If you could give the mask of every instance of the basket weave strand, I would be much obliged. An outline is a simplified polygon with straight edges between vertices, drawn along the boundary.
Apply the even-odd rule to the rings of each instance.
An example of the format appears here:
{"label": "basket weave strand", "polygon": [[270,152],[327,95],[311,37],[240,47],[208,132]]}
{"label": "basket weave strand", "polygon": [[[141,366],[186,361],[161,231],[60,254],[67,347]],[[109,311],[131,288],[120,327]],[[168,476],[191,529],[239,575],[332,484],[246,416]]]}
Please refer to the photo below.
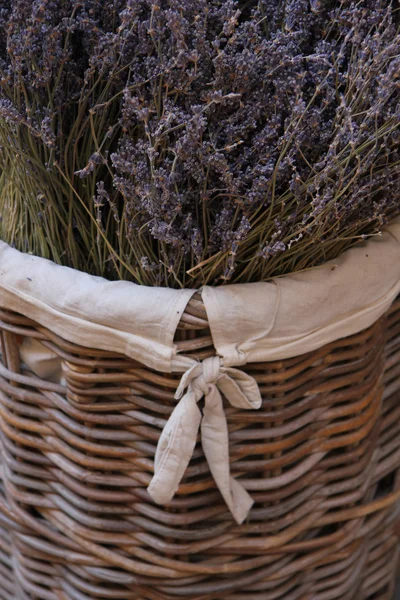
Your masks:
{"label": "basket weave strand", "polygon": [[[247,521],[238,527],[217,490],[199,442],[175,498],[165,507],[154,504],[146,490],[152,478],[157,441],[176,403],[174,395],[180,376],[155,372],[126,357],[75,345],[21,315],[0,311],[1,350],[0,381],[0,438],[1,460],[0,517],[0,599],[5,600],[96,600],[103,598],[122,600],[214,600],[225,597],[229,600],[390,600],[394,594],[398,540],[395,534],[400,486],[400,301],[396,302],[388,314],[367,330],[328,345],[306,355],[280,361],[245,365],[245,371],[257,381],[264,402],[258,411],[241,411],[224,402],[229,432],[231,473],[250,493],[255,502]],[[176,334],[179,351],[200,360],[215,355],[203,305],[196,297],[188,306]],[[61,356],[65,385],[41,380],[26,369],[20,359],[20,346],[26,335],[37,339]]]}

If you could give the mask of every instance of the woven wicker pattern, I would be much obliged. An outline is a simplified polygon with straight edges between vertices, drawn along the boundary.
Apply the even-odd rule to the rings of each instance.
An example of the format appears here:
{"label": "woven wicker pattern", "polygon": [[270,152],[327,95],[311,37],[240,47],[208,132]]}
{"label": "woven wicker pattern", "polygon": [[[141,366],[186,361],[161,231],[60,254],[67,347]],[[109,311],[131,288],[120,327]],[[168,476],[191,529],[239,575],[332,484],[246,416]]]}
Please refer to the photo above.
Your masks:
{"label": "woven wicker pattern", "polygon": [[[152,476],[154,451],[161,431],[173,407],[179,377],[154,372],[127,358],[73,345],[20,315],[1,312],[0,415],[1,484],[0,491],[0,599],[5,600],[170,600],[181,598],[188,600],[342,600],[389,599],[393,598],[398,542],[395,532],[400,484],[400,302],[395,304],[389,314],[368,330],[305,355],[288,360],[245,366],[258,382],[264,401],[260,411],[239,411],[227,405],[232,473],[243,482],[256,502],[246,523],[237,527],[215,487],[199,444],[175,499],[167,508],[153,504],[145,490]],[[19,347],[25,336],[34,336],[62,358],[66,386],[35,378],[20,362]],[[181,351],[201,359],[214,353],[202,303],[194,298],[183,317],[177,337]]]}

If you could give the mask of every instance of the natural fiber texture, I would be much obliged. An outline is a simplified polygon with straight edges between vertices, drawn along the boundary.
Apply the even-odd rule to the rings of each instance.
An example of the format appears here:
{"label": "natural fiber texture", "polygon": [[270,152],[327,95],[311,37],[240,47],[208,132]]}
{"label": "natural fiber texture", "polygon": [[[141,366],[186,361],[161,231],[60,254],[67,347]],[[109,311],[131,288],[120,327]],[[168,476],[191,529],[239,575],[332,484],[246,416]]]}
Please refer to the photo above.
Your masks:
{"label": "natural fiber texture", "polygon": [[[396,219],[381,235],[347,251],[338,259],[311,270],[283,277],[268,283],[231,285],[214,288],[204,286],[202,294],[215,347],[225,366],[237,366],[252,362],[281,359],[300,355],[370,326],[387,310],[400,291],[400,219]],[[182,372],[193,366],[193,361],[182,354],[173,342],[177,325],[194,290],[178,290],[140,286],[127,282],[112,282],[55,264],[47,260],[21,253],[0,241],[0,308],[14,310],[31,318],[65,339],[84,346],[125,354],[151,368],[167,372]]]}
{"label": "natural fiber texture", "polygon": [[[328,262],[320,268],[266,283],[227,286],[220,288],[203,287],[202,296],[211,333],[217,355],[199,364],[197,356],[189,357],[180,351],[174,340],[177,324],[195,290],[171,290],[160,288],[146,288],[125,282],[114,283],[60,266],[39,258],[22,254],[0,242],[0,308],[12,309],[32,318],[70,341],[105,351],[119,352],[159,371],[186,371],[176,397],[180,401],[168,420],[160,438],[155,458],[154,476],[148,488],[151,497],[161,505],[171,501],[192,458],[198,431],[201,427],[202,447],[215,482],[238,524],[245,520],[253,503],[252,497],[230,472],[228,432],[220,391],[233,408],[260,409],[261,400],[257,382],[249,375],[230,367],[251,363],[293,357],[319,348],[333,341],[356,333],[371,325],[386,311],[400,290],[400,220],[389,226],[382,236],[351,249],[336,261]],[[56,354],[46,352],[40,342],[24,341],[20,356],[36,375],[61,382],[61,359]],[[197,405],[205,397],[203,416]]]}
{"label": "natural fiber texture", "polygon": [[[160,374],[123,355],[76,345],[21,315],[2,311],[0,325],[3,357],[0,369],[0,428],[2,471],[0,502],[0,599],[5,600],[98,600],[104,598],[119,600],[218,600],[390,600],[397,566],[396,508],[400,493],[400,303],[367,330],[291,359],[245,365],[244,371],[258,382],[263,404],[258,411],[243,411],[224,403],[228,423],[231,472],[256,501],[245,524],[237,526],[215,486],[199,442],[174,500],[166,507],[154,505],[146,490],[153,473],[156,444],[175,405],[174,394],[180,375]],[[175,342],[183,356],[202,360],[215,355],[204,307],[197,296],[190,302],[180,322]],[[61,358],[65,385],[39,379],[21,364],[19,350],[26,336],[38,340]]]}

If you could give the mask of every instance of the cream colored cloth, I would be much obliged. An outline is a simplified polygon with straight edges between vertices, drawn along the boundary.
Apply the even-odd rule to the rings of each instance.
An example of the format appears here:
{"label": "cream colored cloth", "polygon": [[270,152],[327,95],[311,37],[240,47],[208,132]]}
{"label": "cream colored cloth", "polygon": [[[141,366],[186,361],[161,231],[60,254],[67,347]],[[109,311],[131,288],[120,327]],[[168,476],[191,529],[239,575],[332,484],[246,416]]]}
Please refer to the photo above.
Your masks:
{"label": "cream colored cloth", "polygon": [[20,356],[23,362],[39,377],[48,381],[59,383],[63,380],[61,360],[58,355],[36,339],[31,337],[26,337],[21,345],[19,349]]}
{"label": "cream colored cloth", "polygon": [[[246,373],[236,369],[222,367],[219,357],[211,357],[195,365],[184,374],[175,397],[180,399],[161,435],[155,457],[155,474],[148,489],[149,493],[157,503],[162,504],[170,502],[178,488],[193,453],[200,424],[201,424],[201,443],[212,474],[235,520],[240,524],[246,517],[253,503],[252,499],[240,483],[230,476],[228,429],[220,392],[222,392],[233,407],[245,409],[259,409],[262,401],[256,381]],[[205,403],[202,415],[197,404],[204,395]],[[187,388],[187,392],[182,399],[183,392]]]}
{"label": "cream colored cloth", "polygon": [[383,234],[349,250],[336,260],[328,261],[323,266],[275,279],[271,282],[225,286],[217,288],[205,287],[202,296],[206,308],[217,353],[223,357],[225,366],[235,366],[253,362],[280,360],[309,352],[338,339],[352,335],[368,327],[386,312],[400,291],[400,219],[397,219]]}
{"label": "cream colored cloth", "polygon": [[[191,358],[179,355],[174,340],[177,325],[194,290],[172,290],[142,287],[128,282],[111,282],[56,265],[46,260],[22,254],[0,242],[0,307],[24,314],[71,342],[127,355],[152,368],[162,371],[187,372],[183,377],[178,396],[188,388],[173,412],[161,436],[156,453],[154,477],[148,491],[157,502],[165,503],[172,500],[193,452],[200,423],[203,448],[215,481],[237,522],[243,522],[252,502],[242,485],[230,477],[227,429],[220,392],[234,407],[255,409],[261,404],[254,379],[231,367],[253,362],[285,359],[311,351],[337,339],[354,334],[369,326],[384,314],[400,291],[400,218],[381,234],[345,253],[338,259],[311,270],[275,279],[271,282],[202,288],[202,294],[218,359],[197,363]],[[35,347],[30,352],[28,343],[24,350],[24,362],[40,376]],[[202,417],[196,403],[204,396],[205,406]],[[55,356],[46,355],[55,370]]]}
{"label": "cream colored cloth", "polygon": [[123,281],[111,282],[99,277],[95,277],[70,268],[57,265],[48,260],[21,253],[0,241],[0,307],[24,314],[69,341],[81,345],[124,354],[154,369],[165,372],[186,369],[192,363],[177,356],[174,338],[176,328],[194,290],[177,290],[161,288],[150,288]]}

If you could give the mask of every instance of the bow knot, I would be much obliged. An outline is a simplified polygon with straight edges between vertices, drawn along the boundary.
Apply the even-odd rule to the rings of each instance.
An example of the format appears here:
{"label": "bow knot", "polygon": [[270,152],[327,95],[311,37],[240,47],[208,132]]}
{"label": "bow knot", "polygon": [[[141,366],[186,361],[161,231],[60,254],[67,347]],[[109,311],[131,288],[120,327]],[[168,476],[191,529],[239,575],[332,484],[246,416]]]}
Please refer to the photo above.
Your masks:
{"label": "bow knot", "polygon": [[176,391],[175,398],[180,399],[183,395],[185,389],[190,386],[195,394],[197,402],[204,396],[208,395],[211,391],[211,386],[216,384],[220,376],[220,359],[217,357],[210,357],[192,367],[184,374]]}
{"label": "bow knot", "polygon": [[[237,369],[224,367],[219,357],[210,357],[199,363],[194,364],[183,376],[176,393],[176,398],[180,400],[171,415],[160,437],[156,451],[154,476],[148,488],[148,492],[157,503],[162,504],[170,502],[178,488],[195,448],[198,430],[201,425],[201,440],[204,453],[215,481],[235,519],[240,524],[245,519],[252,505],[253,501],[243,486],[230,475],[228,429],[222,401],[221,392],[233,407],[258,410],[262,402],[257,383],[251,376]],[[205,400],[203,415],[196,404],[204,395]]]}

